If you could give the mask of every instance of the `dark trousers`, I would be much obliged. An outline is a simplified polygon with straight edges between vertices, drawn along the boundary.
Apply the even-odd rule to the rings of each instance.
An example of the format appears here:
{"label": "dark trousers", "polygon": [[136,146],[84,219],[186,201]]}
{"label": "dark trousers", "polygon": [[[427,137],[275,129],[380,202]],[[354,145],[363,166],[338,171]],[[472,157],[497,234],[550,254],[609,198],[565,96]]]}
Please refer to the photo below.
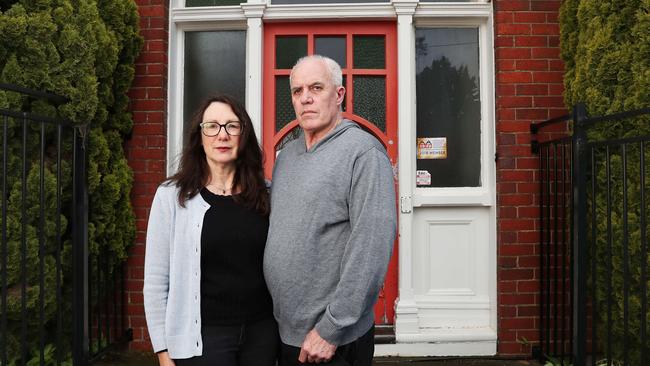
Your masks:
{"label": "dark trousers", "polygon": [[[324,365],[335,366],[371,366],[374,352],[374,324],[368,332],[353,342],[337,347],[334,357]],[[302,363],[298,361],[300,348],[288,345],[282,343],[279,364],[281,366],[314,365],[312,363]]]}
{"label": "dark trousers", "polygon": [[251,324],[228,326],[208,326],[202,327],[203,355],[187,359],[178,359],[174,361],[177,366],[275,366],[280,342],[276,320],[272,317]]}

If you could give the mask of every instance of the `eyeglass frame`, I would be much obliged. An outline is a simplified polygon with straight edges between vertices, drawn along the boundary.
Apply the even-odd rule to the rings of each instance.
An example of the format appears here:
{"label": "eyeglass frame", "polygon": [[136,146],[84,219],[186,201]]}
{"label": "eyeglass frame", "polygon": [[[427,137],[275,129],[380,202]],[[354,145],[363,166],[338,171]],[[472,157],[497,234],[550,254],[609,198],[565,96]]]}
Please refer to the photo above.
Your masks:
{"label": "eyeglass frame", "polygon": [[[224,124],[221,124],[215,121],[207,121],[205,122],[201,122],[199,125],[201,129],[202,134],[208,137],[213,137],[218,136],[221,131],[222,127],[223,128],[228,136],[240,136],[243,132],[244,128],[244,124],[239,121],[229,121]],[[209,135],[205,133],[204,125],[206,124],[215,124],[219,126],[217,133],[213,135]],[[229,132],[228,133],[227,126],[230,124],[235,124],[235,123],[240,125],[240,132],[238,135],[234,135]]]}

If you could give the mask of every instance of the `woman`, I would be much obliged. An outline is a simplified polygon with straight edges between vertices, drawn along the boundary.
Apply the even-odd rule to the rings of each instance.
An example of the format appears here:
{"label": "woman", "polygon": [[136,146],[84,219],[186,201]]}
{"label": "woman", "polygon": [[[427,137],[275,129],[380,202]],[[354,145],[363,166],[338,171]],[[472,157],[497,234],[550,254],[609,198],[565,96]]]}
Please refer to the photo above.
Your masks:
{"label": "woman", "polygon": [[158,355],[160,365],[211,365],[254,366],[274,365],[279,342],[277,327],[272,314],[272,303],[262,274],[262,261],[268,226],[269,200],[262,169],[262,154],[248,114],[238,102],[228,96],[214,96],[205,101],[192,119],[188,143],[181,157],[178,172],[158,187],[152,204],[147,232],[145,261],[144,302],[149,333],[154,350]]}

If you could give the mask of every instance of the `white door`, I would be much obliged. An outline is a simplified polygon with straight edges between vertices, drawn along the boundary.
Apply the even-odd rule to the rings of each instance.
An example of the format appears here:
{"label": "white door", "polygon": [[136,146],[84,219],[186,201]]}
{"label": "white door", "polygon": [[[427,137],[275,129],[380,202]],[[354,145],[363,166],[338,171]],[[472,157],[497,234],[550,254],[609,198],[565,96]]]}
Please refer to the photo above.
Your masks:
{"label": "white door", "polygon": [[411,176],[400,177],[401,233],[399,300],[396,307],[396,338],[399,343],[413,343],[412,354],[451,355],[483,355],[496,353],[496,246],[494,132],[492,106],[491,50],[486,23],[477,25],[431,26],[415,24],[415,123],[406,137],[413,145],[408,157],[400,158],[400,164],[405,164],[400,172]]}

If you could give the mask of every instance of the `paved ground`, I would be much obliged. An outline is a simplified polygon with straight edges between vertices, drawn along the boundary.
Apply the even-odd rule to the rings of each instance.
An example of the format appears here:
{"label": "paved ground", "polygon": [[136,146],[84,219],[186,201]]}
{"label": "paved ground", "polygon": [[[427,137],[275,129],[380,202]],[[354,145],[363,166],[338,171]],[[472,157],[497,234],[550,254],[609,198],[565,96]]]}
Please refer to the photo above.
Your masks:
{"label": "paved ground", "polygon": [[[461,359],[453,358],[411,358],[383,357],[381,358],[376,358],[373,364],[376,366],[539,366],[540,364],[534,361],[522,360],[508,360],[496,359],[474,358],[465,358]],[[116,352],[110,354],[92,365],[97,366],[157,366],[156,358],[151,354],[147,353],[125,352]]]}

